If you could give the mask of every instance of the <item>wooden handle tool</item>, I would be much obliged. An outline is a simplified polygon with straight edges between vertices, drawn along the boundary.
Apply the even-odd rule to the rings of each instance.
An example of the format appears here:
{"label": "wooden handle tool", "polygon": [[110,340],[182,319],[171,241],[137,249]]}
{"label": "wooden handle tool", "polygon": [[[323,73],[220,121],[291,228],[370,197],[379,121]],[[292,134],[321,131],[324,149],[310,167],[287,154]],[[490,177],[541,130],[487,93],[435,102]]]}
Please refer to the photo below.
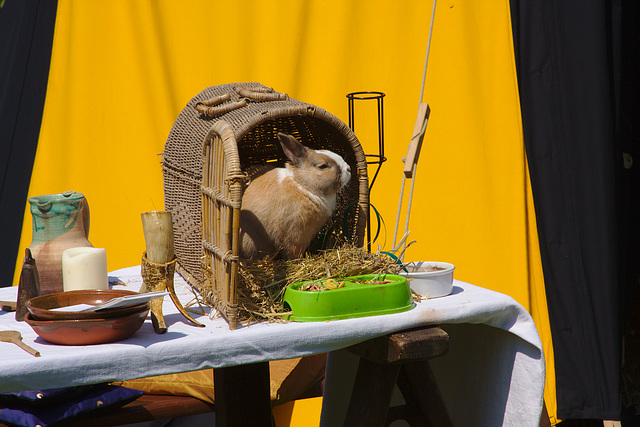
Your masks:
{"label": "wooden handle tool", "polygon": [[34,349],[23,342],[21,334],[19,331],[0,331],[0,341],[13,343],[17,345],[34,356],[36,357],[40,357],[40,352]]}

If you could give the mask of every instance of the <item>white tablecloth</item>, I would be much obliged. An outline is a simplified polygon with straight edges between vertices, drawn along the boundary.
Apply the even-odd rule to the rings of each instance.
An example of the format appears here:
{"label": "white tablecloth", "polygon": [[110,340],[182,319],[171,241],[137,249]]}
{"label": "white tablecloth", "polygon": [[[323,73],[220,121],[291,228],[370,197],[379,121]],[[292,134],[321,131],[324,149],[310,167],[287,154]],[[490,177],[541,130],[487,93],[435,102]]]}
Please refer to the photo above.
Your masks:
{"label": "white tablecloth", "polygon": [[[511,297],[455,280],[453,295],[419,302],[412,310],[403,313],[327,322],[297,323],[260,323],[230,331],[224,319],[193,315],[198,321],[207,324],[205,328],[193,327],[176,309],[169,298],[165,297],[163,309],[169,332],[161,335],[155,333],[149,318],[135,336],[117,343],[87,346],[63,346],[51,344],[39,338],[26,322],[16,322],[14,313],[0,312],[0,330],[17,330],[22,333],[24,342],[40,351],[41,357],[35,358],[13,344],[0,342],[0,392],[49,388],[137,378],[147,376],[281,359],[334,351],[377,336],[421,325],[438,324],[450,334],[450,350],[448,354],[429,361],[456,426],[537,426],[542,408],[545,366],[539,337],[531,316]],[[141,284],[140,267],[136,266],[112,272],[108,276],[120,279],[129,290],[139,290]],[[192,291],[177,274],[175,282],[182,303],[192,300]],[[0,300],[15,300],[18,287],[0,288]],[[339,376],[327,373],[327,391],[336,387]]]}

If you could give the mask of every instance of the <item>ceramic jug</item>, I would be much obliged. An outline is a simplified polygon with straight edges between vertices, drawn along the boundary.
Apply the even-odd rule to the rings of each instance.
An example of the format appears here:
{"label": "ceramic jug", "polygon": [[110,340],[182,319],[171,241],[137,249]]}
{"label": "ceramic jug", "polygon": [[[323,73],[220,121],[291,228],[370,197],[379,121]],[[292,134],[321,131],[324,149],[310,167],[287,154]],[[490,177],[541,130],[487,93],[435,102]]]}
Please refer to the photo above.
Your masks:
{"label": "ceramic jug", "polygon": [[33,228],[32,241],[29,247],[37,267],[42,295],[63,291],[62,266],[62,254],[65,249],[76,247],[93,247],[88,239],[89,225],[89,211],[87,202],[83,194],[72,191],[33,197],[28,199],[33,221]]}

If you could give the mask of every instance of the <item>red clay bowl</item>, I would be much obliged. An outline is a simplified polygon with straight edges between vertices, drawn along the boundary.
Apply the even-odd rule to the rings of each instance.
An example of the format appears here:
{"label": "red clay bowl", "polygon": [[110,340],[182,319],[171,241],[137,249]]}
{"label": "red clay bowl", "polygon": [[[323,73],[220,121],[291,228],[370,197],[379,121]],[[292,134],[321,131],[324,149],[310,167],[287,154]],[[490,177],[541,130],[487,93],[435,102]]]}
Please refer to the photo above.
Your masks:
{"label": "red clay bowl", "polygon": [[114,298],[130,295],[138,294],[138,292],[126,290],[75,290],[38,296],[28,300],[25,305],[30,313],[32,320],[66,320],[89,319],[104,319],[124,316],[135,313],[145,308],[147,303],[138,304],[131,306],[108,309],[98,311],[76,312],[70,312],[52,311],[52,309],[62,307],[78,304],[89,304],[94,305],[106,302]]}
{"label": "red clay bowl", "polygon": [[123,340],[133,335],[143,325],[149,310],[147,305],[135,313],[120,317],[105,319],[52,320],[35,320],[31,317],[31,313],[26,313],[25,320],[39,336],[50,343],[68,345],[85,345],[107,343]]}

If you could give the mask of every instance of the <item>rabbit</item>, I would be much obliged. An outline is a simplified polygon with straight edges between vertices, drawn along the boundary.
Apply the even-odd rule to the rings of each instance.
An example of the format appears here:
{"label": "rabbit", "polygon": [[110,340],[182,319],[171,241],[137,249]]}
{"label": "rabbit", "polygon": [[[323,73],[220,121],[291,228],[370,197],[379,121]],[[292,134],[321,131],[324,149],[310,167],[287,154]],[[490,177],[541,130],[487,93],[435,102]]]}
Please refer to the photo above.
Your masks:
{"label": "rabbit", "polygon": [[328,150],[313,150],[303,145],[293,136],[279,132],[277,137],[288,160],[284,168],[267,167],[255,176],[245,190],[240,214],[240,257],[247,259],[259,259],[267,255],[279,257],[283,259],[293,259],[301,257],[314,237],[335,211],[338,193],[351,179],[351,169],[341,156]]}

